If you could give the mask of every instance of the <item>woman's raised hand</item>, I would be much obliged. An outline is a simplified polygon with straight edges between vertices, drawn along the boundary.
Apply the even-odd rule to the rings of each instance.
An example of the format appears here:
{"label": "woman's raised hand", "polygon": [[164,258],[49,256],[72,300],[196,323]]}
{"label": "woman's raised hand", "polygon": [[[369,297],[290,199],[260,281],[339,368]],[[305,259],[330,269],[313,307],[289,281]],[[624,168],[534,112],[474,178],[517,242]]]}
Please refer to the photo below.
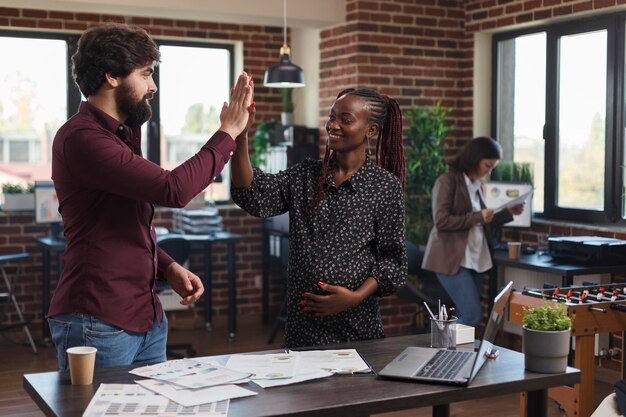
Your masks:
{"label": "woman's raised hand", "polygon": [[224,103],[220,115],[221,126],[219,130],[226,132],[234,139],[247,127],[249,116],[249,108],[252,102],[253,92],[253,83],[250,82],[250,78],[244,71],[239,77],[236,84],[232,90],[230,103]]}

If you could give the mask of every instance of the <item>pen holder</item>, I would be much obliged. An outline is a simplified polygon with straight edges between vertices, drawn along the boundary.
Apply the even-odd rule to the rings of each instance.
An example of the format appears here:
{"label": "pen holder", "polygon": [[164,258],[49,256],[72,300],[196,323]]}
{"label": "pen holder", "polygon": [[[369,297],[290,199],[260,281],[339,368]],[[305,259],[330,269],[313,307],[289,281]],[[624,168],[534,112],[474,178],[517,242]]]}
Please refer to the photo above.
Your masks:
{"label": "pen holder", "polygon": [[430,346],[434,348],[443,348],[448,349],[456,347],[456,323],[458,319],[456,316],[452,316],[446,320],[443,320],[431,318],[430,325],[431,323],[431,342]]}

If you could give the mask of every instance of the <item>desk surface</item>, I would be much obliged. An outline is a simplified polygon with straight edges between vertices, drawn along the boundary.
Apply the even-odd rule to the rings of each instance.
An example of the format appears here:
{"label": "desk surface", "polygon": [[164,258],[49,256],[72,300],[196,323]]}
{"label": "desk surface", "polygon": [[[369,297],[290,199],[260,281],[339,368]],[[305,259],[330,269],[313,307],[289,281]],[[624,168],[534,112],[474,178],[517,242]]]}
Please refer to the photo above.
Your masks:
{"label": "desk surface", "polygon": [[[258,396],[231,400],[228,417],[275,416],[310,416],[341,417],[349,415],[367,415],[376,413],[446,404],[459,401],[530,391],[544,390],[550,387],[578,383],[581,371],[570,367],[563,374],[539,374],[524,371],[523,354],[502,348],[498,358],[487,362],[469,387],[458,387],[390,380],[375,376],[335,376],[307,382],[264,390],[252,383],[243,386],[259,392]],[[57,372],[26,374],[23,379],[24,388],[47,416],[81,416],[100,383],[132,383],[134,376],[127,372],[135,366],[96,370],[93,386],[71,386],[69,373]],[[429,339],[428,335],[398,337],[334,346],[340,348],[356,347],[375,370],[379,371],[408,345],[425,345]],[[214,357],[225,362],[227,356]]]}
{"label": "desk surface", "polygon": [[626,265],[605,265],[583,264],[575,264],[562,261],[556,261],[548,254],[538,255],[540,254],[521,254],[519,260],[513,260],[508,257],[508,252],[500,251],[495,251],[494,261],[496,265],[539,271],[555,274],[568,278],[578,275],[609,273],[626,270]]}

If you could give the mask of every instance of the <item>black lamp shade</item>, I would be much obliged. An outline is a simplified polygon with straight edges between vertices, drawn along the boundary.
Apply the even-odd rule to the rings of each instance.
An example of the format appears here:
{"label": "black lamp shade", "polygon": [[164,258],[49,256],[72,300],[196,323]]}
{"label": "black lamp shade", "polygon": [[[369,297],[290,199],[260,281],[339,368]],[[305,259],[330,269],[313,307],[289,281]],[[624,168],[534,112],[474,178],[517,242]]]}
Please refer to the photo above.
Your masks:
{"label": "black lamp shade", "polygon": [[283,54],[280,58],[279,63],[270,67],[265,73],[264,80],[264,85],[269,87],[280,88],[296,88],[305,86],[303,70],[298,66],[292,63],[288,54]]}

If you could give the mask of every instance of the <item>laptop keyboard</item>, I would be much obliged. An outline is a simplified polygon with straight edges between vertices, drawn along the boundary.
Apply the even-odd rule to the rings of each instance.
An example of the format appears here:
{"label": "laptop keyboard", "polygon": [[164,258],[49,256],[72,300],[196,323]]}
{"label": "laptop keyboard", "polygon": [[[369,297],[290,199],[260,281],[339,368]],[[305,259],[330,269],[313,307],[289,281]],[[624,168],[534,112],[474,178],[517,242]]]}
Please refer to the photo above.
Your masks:
{"label": "laptop keyboard", "polygon": [[472,354],[473,352],[466,351],[444,350],[439,350],[429,361],[415,376],[436,378],[451,379],[458,373]]}

